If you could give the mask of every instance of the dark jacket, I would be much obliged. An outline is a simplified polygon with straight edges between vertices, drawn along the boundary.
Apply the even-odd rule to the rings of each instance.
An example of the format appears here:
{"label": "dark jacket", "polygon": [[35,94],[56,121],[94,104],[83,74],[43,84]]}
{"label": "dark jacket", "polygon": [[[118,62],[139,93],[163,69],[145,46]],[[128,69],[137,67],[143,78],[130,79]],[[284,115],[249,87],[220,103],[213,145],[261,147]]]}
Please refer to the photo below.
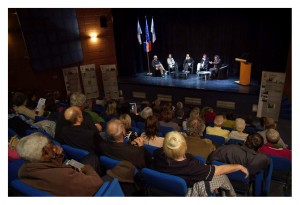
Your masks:
{"label": "dark jacket", "polygon": [[252,175],[260,171],[261,170],[267,170],[269,162],[269,158],[264,154],[257,152],[254,150],[249,148],[244,145],[237,145],[234,144],[230,145],[224,145],[218,148],[210,155],[209,160],[210,161],[216,160],[219,161],[230,164],[240,164],[248,168],[250,174]]}
{"label": "dark jacket", "polygon": [[56,196],[91,196],[96,193],[103,183],[103,181],[98,175],[92,167],[83,172],[79,172],[75,170],[69,165],[49,163],[45,162],[38,162],[36,163],[26,163],[20,168],[19,173],[19,177],[23,182],[43,191],[45,191]]}
{"label": "dark jacket", "polygon": [[189,187],[191,187],[197,182],[205,180],[206,181],[211,181],[214,175],[215,171],[215,167],[210,165],[204,165],[200,164],[198,159],[194,158],[191,154],[186,153],[186,159],[182,161],[177,161],[167,158],[163,151],[163,148],[159,148],[154,151],[153,156],[153,164],[152,168],[157,171],[174,175],[178,176],[184,179]]}
{"label": "dark jacket", "polygon": [[95,154],[100,154],[100,150],[99,146],[100,142],[100,137],[98,133],[93,130],[85,128],[83,125],[73,126],[75,125],[67,125],[62,128],[61,133],[59,138],[59,142],[62,144],[66,144],[77,148],[83,149]]}
{"label": "dark jacket", "polygon": [[109,141],[102,141],[100,144],[101,154],[109,157],[115,159],[122,160],[126,160],[132,163],[136,168],[141,169],[147,167],[151,164],[151,157],[147,150],[142,146],[143,147],[140,147],[125,143],[120,143]]}

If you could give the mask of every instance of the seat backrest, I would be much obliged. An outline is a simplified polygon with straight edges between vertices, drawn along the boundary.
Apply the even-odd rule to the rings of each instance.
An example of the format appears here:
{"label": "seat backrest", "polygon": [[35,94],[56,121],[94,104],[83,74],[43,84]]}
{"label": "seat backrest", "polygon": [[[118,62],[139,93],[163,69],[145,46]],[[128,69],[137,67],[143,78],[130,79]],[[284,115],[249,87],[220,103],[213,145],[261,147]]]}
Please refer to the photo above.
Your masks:
{"label": "seat backrest", "polygon": [[68,159],[73,159],[78,161],[81,160],[81,159],[89,154],[89,152],[85,150],[78,148],[77,148],[67,145],[63,144],[65,145],[62,145],[62,147]]}
{"label": "seat backrest", "polygon": [[154,151],[157,149],[158,149],[158,147],[146,144],[144,144],[145,149],[151,154],[152,157]]}
{"label": "seat backrest", "polygon": [[8,184],[10,184],[13,180],[18,178],[18,173],[19,169],[23,164],[25,161],[22,159],[15,159],[8,162]]}
{"label": "seat backrest", "polygon": [[[243,172],[237,171],[227,174],[227,175],[233,186],[236,192],[243,193],[243,194],[247,194],[249,190],[250,186],[250,181],[249,177],[245,178],[246,175]],[[211,164],[214,165],[218,165],[216,166],[227,164],[219,161],[212,161]]]}
{"label": "seat backrest", "polygon": [[117,178],[114,178],[111,182],[106,190],[103,194],[102,196],[103,196],[118,197],[116,196],[120,197],[124,196],[124,194],[120,185]]}
{"label": "seat backrest", "polygon": [[161,126],[160,125],[159,130],[163,135],[164,136],[169,132],[173,131],[175,129],[171,127]]}
{"label": "seat backrest", "polygon": [[105,156],[100,156],[99,161],[100,161],[100,165],[103,167],[104,167],[105,170],[110,169],[111,169],[117,165],[120,161],[120,160],[113,159],[109,157]]}
{"label": "seat backrest", "polygon": [[[264,194],[268,193],[270,189],[270,177],[273,173],[269,171],[266,175],[266,177],[264,177],[264,171],[259,171],[261,172],[256,173],[254,177],[252,195],[257,196],[261,196]],[[241,171],[237,171],[227,174],[227,175],[231,182],[236,192],[242,193],[246,195],[249,191],[251,182],[250,177],[245,178],[246,175],[242,172]],[[217,165],[217,166],[225,164],[227,164],[219,161],[212,161],[211,165]],[[272,163],[270,163],[270,168],[272,167]],[[242,186],[238,185],[240,184],[244,186]]]}
{"label": "seat backrest", "polygon": [[146,185],[150,187],[158,189],[176,196],[185,196],[188,190],[186,182],[181,178],[180,177],[164,173],[159,172],[148,168],[143,168],[142,171],[142,176]]}
{"label": "seat backrest", "polygon": [[233,139],[229,139],[227,143],[228,144],[244,144],[244,141],[243,140]]}
{"label": "seat backrest", "polygon": [[273,164],[273,168],[272,179],[278,181],[285,183],[287,182],[288,178],[291,173],[292,169],[291,164],[292,164],[291,160],[290,160],[286,158],[274,156],[268,155],[271,160],[272,158]]}
{"label": "seat backrest", "polygon": [[11,182],[11,187],[12,187],[18,191],[25,196],[33,196],[46,197],[53,196],[53,195],[49,193],[35,188],[25,183],[19,179],[16,179]]}
{"label": "seat backrest", "polygon": [[136,127],[140,129],[140,130],[144,130],[145,128],[145,123],[143,122],[138,122],[140,121],[136,122]]}
{"label": "seat backrest", "polygon": [[207,133],[203,134],[203,138],[206,138],[212,140],[213,143],[217,143],[218,145],[222,145],[226,143],[225,138],[220,136],[207,134],[205,134]]}
{"label": "seat backrest", "polygon": [[206,162],[205,158],[201,157],[202,156],[192,155],[197,159],[198,159],[200,163],[204,165]]}

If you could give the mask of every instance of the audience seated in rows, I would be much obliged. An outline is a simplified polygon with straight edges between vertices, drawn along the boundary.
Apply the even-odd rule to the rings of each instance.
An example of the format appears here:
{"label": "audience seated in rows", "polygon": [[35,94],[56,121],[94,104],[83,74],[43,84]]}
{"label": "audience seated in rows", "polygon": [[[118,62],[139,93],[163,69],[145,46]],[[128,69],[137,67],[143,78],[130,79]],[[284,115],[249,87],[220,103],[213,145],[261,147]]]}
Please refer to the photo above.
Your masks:
{"label": "audience seated in rows", "polygon": [[292,154],[290,150],[286,148],[283,148],[283,146],[279,144],[278,143],[280,139],[280,137],[279,132],[274,129],[270,128],[272,129],[268,129],[266,132],[267,143],[259,149],[259,152],[269,155],[286,158],[290,160],[291,160],[292,156],[291,156]]}
{"label": "audience seated in rows", "polygon": [[[272,128],[273,129],[277,129],[277,124],[273,118],[267,117],[263,117],[262,120],[263,125],[264,129],[263,131],[259,131],[258,133],[262,136],[264,140],[264,144],[266,144],[268,142],[266,137],[266,133],[268,129]],[[283,148],[287,148],[287,146],[282,139],[281,137],[278,142],[278,144],[280,144]]]}
{"label": "audience seated in rows", "polygon": [[[216,166],[206,165],[200,164],[198,160],[190,154],[186,153],[187,149],[187,145],[184,136],[180,133],[176,131],[172,131],[167,134],[164,141],[163,147],[155,150],[153,154],[154,159],[153,162],[153,169],[157,170],[157,171],[174,175],[178,176],[182,178],[186,181],[188,188],[188,192],[186,196],[207,196],[208,194],[206,190],[213,192],[219,188],[223,188],[229,196],[236,196],[235,192],[229,180],[225,174],[240,170],[248,176],[248,170],[244,166],[235,164],[236,165],[228,165]],[[208,189],[205,189],[205,183],[208,187]]]}
{"label": "audience seated in rows", "polygon": [[100,141],[100,137],[98,133],[98,131],[91,129],[86,128],[82,123],[84,121],[84,117],[80,108],[76,106],[72,106],[68,108],[67,108],[64,113],[65,120],[69,123],[67,126],[62,127],[61,133],[59,137],[55,139],[60,142],[62,144],[66,144],[71,146],[74,147],[86,150],[91,153],[95,154],[100,155],[100,151],[99,147]]}
{"label": "audience seated in rows", "polygon": [[121,160],[125,160],[131,162],[136,168],[140,169],[148,166],[151,162],[151,156],[144,147],[144,142],[143,138],[139,137],[128,143],[124,143],[124,139],[126,135],[126,131],[124,125],[119,119],[113,119],[108,122],[106,132],[112,140],[107,142],[103,141],[100,143],[100,149],[102,154],[111,158]]}
{"label": "audience seated in rows", "polygon": [[210,156],[208,161],[214,161],[214,160],[222,162],[229,164],[240,164],[248,168],[250,174],[253,175],[262,170],[267,170],[269,163],[269,158],[264,154],[258,152],[258,149],[263,146],[263,140],[262,136],[257,133],[248,136],[244,144],[242,145],[236,144],[224,145],[217,148]]}
{"label": "audience seated in rows", "polygon": [[35,133],[21,139],[17,146],[17,150],[21,157],[26,161],[19,170],[19,178],[25,183],[33,187],[57,196],[92,196],[96,193],[103,183],[103,181],[91,165],[85,163],[86,161],[90,163],[98,158],[93,155],[89,155],[81,162],[86,165],[79,171],[68,165],[64,165],[63,162],[62,148],[52,144],[48,138],[39,133]]}
{"label": "audience seated in rows", "polygon": [[145,132],[142,133],[141,136],[144,140],[144,143],[153,146],[158,147],[162,147],[163,145],[164,138],[158,136],[159,127],[159,123],[156,116],[149,116],[146,121],[145,124]]}
{"label": "audience seated in rows", "polygon": [[205,124],[203,120],[198,118],[192,118],[194,119],[189,119],[187,123],[187,136],[186,140],[187,146],[187,152],[194,155],[200,156],[206,159],[211,153],[213,151],[216,149],[211,140],[209,139],[202,139],[201,137],[205,129]]}
{"label": "audience seated in rows", "polygon": [[223,115],[217,115],[214,120],[214,127],[209,127],[211,126],[206,127],[206,134],[215,135],[219,136],[224,137],[227,142],[229,138],[229,132],[231,131],[223,129],[222,128],[224,120],[224,119]]}
{"label": "audience seated in rows", "polygon": [[241,140],[245,141],[248,135],[248,134],[243,132],[246,126],[245,120],[241,118],[237,118],[235,121],[235,128],[236,130],[231,131],[229,135],[229,139],[234,139]]}

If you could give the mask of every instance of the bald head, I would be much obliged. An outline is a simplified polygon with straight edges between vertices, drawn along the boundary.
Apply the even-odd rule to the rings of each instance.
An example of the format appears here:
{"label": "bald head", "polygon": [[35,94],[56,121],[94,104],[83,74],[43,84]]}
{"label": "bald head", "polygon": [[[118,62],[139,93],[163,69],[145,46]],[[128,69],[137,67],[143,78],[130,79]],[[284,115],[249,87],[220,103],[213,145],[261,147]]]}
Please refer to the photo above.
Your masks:
{"label": "bald head", "polygon": [[71,123],[73,125],[80,125],[83,120],[82,112],[79,107],[75,106],[74,106],[67,108],[65,111],[64,115],[65,119]]}
{"label": "bald head", "polygon": [[224,118],[223,115],[217,115],[214,120],[215,127],[216,126],[221,127],[222,126],[224,122]]}
{"label": "bald head", "polygon": [[119,142],[123,142],[123,138],[125,133],[125,129],[124,125],[121,120],[115,119],[113,119],[108,122],[106,130],[107,134],[115,141]]}

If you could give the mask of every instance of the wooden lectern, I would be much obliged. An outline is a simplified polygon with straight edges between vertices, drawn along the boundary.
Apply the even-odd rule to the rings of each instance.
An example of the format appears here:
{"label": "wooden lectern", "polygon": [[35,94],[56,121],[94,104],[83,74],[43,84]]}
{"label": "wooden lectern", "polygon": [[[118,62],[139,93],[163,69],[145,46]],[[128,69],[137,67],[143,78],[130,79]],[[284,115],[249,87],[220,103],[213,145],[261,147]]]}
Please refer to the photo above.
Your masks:
{"label": "wooden lectern", "polygon": [[239,81],[234,81],[237,83],[243,85],[248,85],[250,84],[251,70],[251,66],[252,64],[248,62],[246,61],[248,60],[237,58],[234,59],[239,62],[240,62],[240,76]]}

